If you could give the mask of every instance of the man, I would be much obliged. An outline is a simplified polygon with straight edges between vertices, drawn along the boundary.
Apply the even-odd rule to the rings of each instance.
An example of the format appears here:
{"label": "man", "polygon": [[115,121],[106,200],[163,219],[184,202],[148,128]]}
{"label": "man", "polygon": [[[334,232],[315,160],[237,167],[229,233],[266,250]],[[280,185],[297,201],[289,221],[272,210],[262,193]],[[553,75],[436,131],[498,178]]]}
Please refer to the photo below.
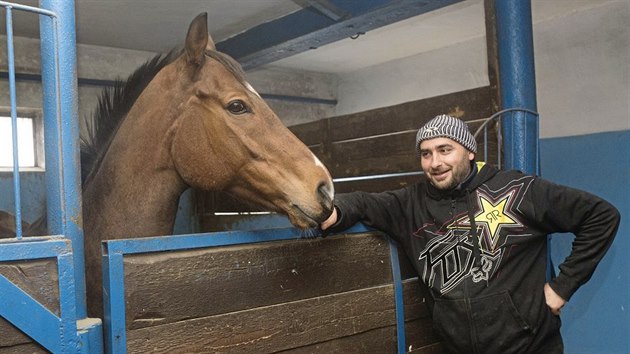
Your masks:
{"label": "man", "polygon": [[[560,310],[578,288],[589,279],[612,242],[620,221],[619,213],[613,206],[596,196],[514,171],[500,171],[481,162],[475,162],[476,142],[463,121],[445,114],[431,120],[418,131],[416,141],[424,177],[419,183],[398,190],[380,193],[355,192],[336,196],[334,213],[320,227],[327,232],[344,230],[359,221],[383,231],[399,242],[412,262],[421,282],[428,290],[435,328],[449,351],[460,353],[563,353],[563,345],[560,333]],[[560,266],[560,275],[546,282],[547,235],[556,232],[572,232],[576,236],[571,253]]]}

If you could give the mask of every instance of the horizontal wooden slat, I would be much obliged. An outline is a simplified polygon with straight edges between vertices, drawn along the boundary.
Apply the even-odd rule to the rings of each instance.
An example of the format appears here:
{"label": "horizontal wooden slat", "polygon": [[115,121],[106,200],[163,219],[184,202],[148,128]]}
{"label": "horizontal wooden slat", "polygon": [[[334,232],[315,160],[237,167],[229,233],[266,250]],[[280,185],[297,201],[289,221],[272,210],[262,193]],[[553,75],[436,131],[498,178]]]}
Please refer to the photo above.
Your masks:
{"label": "horizontal wooden slat", "polygon": [[[51,353],[39,345],[33,342],[30,343],[23,344],[7,347],[0,347],[0,354],[40,354]],[[2,336],[9,335],[4,332],[0,332]]]}
{"label": "horizontal wooden slat", "polygon": [[335,191],[337,194],[342,193],[347,193],[355,191],[376,192],[380,192],[402,188],[418,182],[422,178],[421,175],[411,175],[407,176],[402,176],[378,178],[354,180],[335,182]]}
{"label": "horizontal wooden slat", "polygon": [[327,120],[323,119],[324,120],[320,120],[297,125],[294,125],[288,128],[307,146],[318,144],[325,140],[326,136],[325,134],[327,129]]}
{"label": "horizontal wooden slat", "polygon": [[491,95],[490,88],[486,86],[400,104],[337,117],[330,118],[330,140],[334,142],[364,137],[409,130],[415,130],[432,118],[440,114],[450,114],[466,121],[481,118],[488,117],[492,114]]}
{"label": "horizontal wooden slat", "polygon": [[156,353],[191,352],[220,353],[271,353],[291,349],[366,332],[374,329],[395,325],[395,315],[392,285],[382,286],[291,302],[220,315],[201,318],[152,327],[128,331],[127,336],[128,352],[133,353],[145,353],[150,351]]}
{"label": "horizontal wooden slat", "polygon": [[[160,352],[274,353],[280,351],[293,354],[310,353],[396,353],[396,332],[392,285],[385,285],[376,287],[317,297],[230,313],[185,320],[169,324],[130,330],[127,335],[129,353]],[[431,348],[438,340],[433,332],[431,322],[415,281],[404,282],[404,292],[407,346],[413,348]]]}
{"label": "horizontal wooden slat", "polygon": [[388,243],[383,236],[364,234],[348,236],[332,236],[326,239],[306,240],[294,240],[252,245],[212,248],[199,250],[125,256],[125,287],[127,306],[127,325],[129,329],[242,310],[385,284],[391,282],[391,269]]}
{"label": "horizontal wooden slat", "polygon": [[334,178],[380,174],[406,172],[418,170],[418,161],[414,148],[416,131],[393,135],[387,135],[370,138],[339,142],[333,143],[331,147],[333,164],[327,166]]}
{"label": "horizontal wooden slat", "polygon": [[425,346],[419,347],[414,347],[412,346],[408,347],[408,354],[443,354],[448,353],[444,347],[443,346],[441,342],[436,342],[438,343],[433,343]]}

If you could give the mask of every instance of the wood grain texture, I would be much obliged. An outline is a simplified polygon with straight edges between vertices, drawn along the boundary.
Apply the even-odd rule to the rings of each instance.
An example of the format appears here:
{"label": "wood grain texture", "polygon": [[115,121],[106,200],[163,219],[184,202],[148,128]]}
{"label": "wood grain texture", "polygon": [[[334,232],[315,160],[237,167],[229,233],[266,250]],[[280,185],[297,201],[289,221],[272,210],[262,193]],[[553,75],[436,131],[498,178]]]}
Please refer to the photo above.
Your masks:
{"label": "wood grain texture", "polygon": [[240,246],[221,247],[190,251],[166,252],[126,257],[124,262],[127,325],[130,329],[243,310],[376,286],[391,283],[391,268],[388,244],[384,236],[363,234],[312,240],[295,240]]}
{"label": "wood grain texture", "polygon": [[297,348],[363,333],[379,328],[392,326],[395,322],[393,295],[393,288],[390,284],[377,287],[324,296],[247,310],[133,330],[127,333],[129,353],[144,353],[150,351],[158,353],[189,352],[224,353],[270,353]]}

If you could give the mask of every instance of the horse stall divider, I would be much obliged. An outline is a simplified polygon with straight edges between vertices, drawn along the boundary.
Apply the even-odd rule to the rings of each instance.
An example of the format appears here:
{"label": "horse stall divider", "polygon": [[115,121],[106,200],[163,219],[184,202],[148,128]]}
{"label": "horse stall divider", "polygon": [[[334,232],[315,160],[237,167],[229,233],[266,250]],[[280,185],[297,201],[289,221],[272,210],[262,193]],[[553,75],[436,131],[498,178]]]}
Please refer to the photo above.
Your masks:
{"label": "horse stall divider", "polygon": [[[158,255],[168,251],[196,250],[222,246],[250,245],[276,241],[296,240],[303,239],[303,231],[292,228],[252,231],[237,231],[130,239],[104,241],[103,252],[103,275],[105,291],[105,347],[107,353],[141,352],[142,350],[128,347],[128,316],[126,312],[127,303],[134,301],[127,298],[125,283],[126,278],[124,262],[127,256],[143,254],[151,254]],[[394,297],[398,353],[406,353],[405,334],[405,318],[403,304],[403,289],[398,261],[398,254],[396,245],[389,241],[390,255],[392,267],[392,278],[394,285]],[[362,233],[371,231],[359,224],[347,231],[350,233]],[[211,287],[221,287],[221,284],[206,284]],[[196,351],[190,348],[177,349],[187,351]],[[206,338],[211,343],[217,339]],[[168,302],[170,298],[166,298],[162,301]],[[141,306],[152,307],[145,303]],[[159,323],[163,318],[154,320]],[[295,275],[299,270],[293,269]],[[193,346],[195,341],[189,340]]]}
{"label": "horse stall divider", "polygon": [[[64,0],[40,1],[42,8],[27,6],[0,1],[0,6],[6,11],[8,69],[13,142],[13,169],[16,227],[15,238],[0,239],[0,315],[4,320],[0,320],[0,348],[9,347],[13,350],[34,352],[75,353],[102,352],[101,324],[99,319],[85,319],[85,298],[83,280],[83,254],[76,249],[82,249],[82,235],[71,224],[80,219],[74,214],[80,198],[69,186],[78,170],[77,160],[70,157],[77,153],[72,146],[78,143],[78,136],[73,136],[69,130],[78,125],[77,115],[73,110],[77,100],[76,81],[73,90],[72,83],[76,76],[75,59],[65,60],[74,56],[74,1]],[[19,166],[17,146],[17,108],[12,20],[14,9],[39,15],[40,23],[44,118],[46,122],[46,164],[49,198],[57,196],[56,200],[48,200],[49,231],[58,236],[23,237]],[[59,33],[63,33],[64,39],[60,40]],[[67,46],[72,47],[68,53]]]}

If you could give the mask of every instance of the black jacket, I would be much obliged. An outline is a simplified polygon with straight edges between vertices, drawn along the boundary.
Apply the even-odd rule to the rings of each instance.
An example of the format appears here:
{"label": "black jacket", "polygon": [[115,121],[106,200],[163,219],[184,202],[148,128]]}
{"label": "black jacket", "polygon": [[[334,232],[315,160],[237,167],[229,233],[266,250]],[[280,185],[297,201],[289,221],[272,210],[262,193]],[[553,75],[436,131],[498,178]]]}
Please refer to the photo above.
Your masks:
{"label": "black jacket", "polygon": [[442,191],[435,188],[424,178],[418,183],[402,189],[380,193],[357,192],[337,195],[335,202],[340,218],[330,231],[341,231],[360,221],[386,233],[399,242],[412,262],[421,280],[429,289],[434,301],[432,314],[435,328],[445,341],[445,346],[454,352],[469,353],[543,353],[562,346],[559,318],[551,313],[546,304],[543,289],[546,279],[547,234],[570,231],[576,235],[571,253],[560,266],[560,274],[549,283],[558,295],[568,301],[578,287],[587,281],[612,242],[620,220],[619,212],[607,202],[591,194],[559,185],[515,171],[501,171],[478,162],[479,171],[453,191]]}

